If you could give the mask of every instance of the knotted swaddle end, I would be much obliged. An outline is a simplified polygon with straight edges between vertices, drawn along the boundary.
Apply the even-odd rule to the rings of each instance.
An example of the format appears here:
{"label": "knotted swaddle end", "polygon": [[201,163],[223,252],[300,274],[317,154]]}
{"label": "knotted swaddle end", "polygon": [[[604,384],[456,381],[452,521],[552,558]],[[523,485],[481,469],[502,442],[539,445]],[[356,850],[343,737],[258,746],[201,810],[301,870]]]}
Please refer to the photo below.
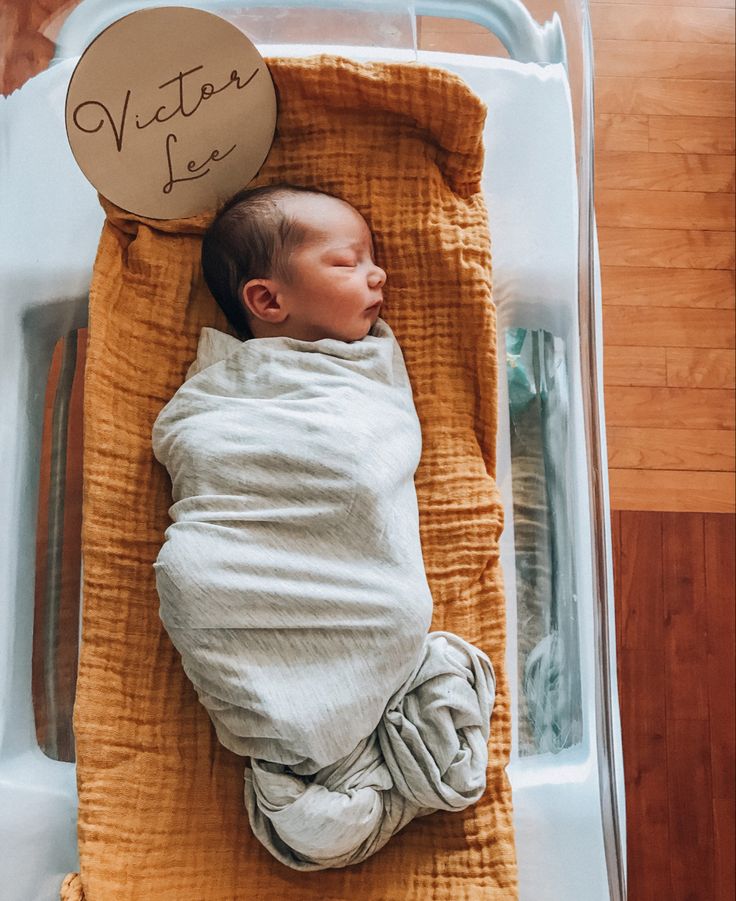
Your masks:
{"label": "knotted swaddle end", "polygon": [[356,747],[351,754],[307,777],[296,774],[286,766],[256,759],[245,770],[245,800],[254,834],[275,858],[296,870],[314,870],[342,867],[358,863],[375,853],[413,819],[440,810],[459,811],[478,801],[485,790],[491,715],[495,696],[495,673],[487,655],[451,632],[428,633],[420,659],[412,674],[390,700],[376,730]]}

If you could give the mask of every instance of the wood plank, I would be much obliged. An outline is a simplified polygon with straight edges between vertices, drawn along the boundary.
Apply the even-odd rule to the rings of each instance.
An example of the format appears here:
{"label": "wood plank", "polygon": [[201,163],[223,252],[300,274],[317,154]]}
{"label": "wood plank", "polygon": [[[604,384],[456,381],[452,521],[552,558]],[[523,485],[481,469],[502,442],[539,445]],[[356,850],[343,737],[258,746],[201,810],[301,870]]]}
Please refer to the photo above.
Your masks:
{"label": "wood plank", "polygon": [[422,15],[417,17],[417,21],[420,25],[423,34],[430,32],[441,32],[447,34],[457,34],[474,33],[476,34],[489,33],[487,28],[477,23],[460,18],[448,18],[441,16]]}
{"label": "wood plank", "polygon": [[[649,129],[649,140],[647,149],[651,152],[670,152],[732,154],[736,148],[736,119],[731,117],[681,116],[659,116],[653,115],[648,117]],[[632,144],[629,149],[636,150],[641,148]]]}
{"label": "wood plank", "polygon": [[[690,7],[701,8],[716,8],[733,9],[736,5],[736,0],[687,0],[686,6]],[[672,0],[626,0],[627,3],[640,5],[653,6],[661,8],[665,7],[669,10],[673,8],[673,4]],[[608,4],[611,0],[590,0],[589,6],[594,7],[603,4]]]}
{"label": "wood plank", "polygon": [[607,426],[627,427],[634,423],[649,427],[724,430],[734,430],[734,391],[715,389],[698,389],[636,386],[608,387],[605,393],[605,405]]}
{"label": "wood plank", "polygon": [[701,44],[682,41],[658,41],[632,40],[595,39],[594,45],[596,77],[633,77],[683,80],[728,81],[732,76],[736,57],[734,44]]}
{"label": "wood plank", "polygon": [[599,73],[597,56],[594,83],[596,113],[640,115],[658,115],[730,117],[733,113],[735,91],[732,77],[721,81],[681,78],[664,78],[612,76]]}
{"label": "wood plank", "polygon": [[734,457],[736,453],[735,433],[730,431],[689,429],[673,429],[612,426],[607,428],[608,463],[610,467],[621,469],[668,470],[689,470],[727,472],[735,470]]}
{"label": "wood plank", "polygon": [[672,720],[684,719],[709,724],[709,712],[706,674],[707,670],[707,625],[705,587],[705,547],[703,514],[697,513],[686,515],[671,513],[662,513],[662,545],[663,605],[665,629],[665,662],[667,714],[668,726]]}
{"label": "wood plank", "polygon": [[426,50],[463,53],[508,58],[508,52],[496,35],[483,25],[459,18],[448,18],[432,16],[417,16],[418,32],[418,49]]}
{"label": "wood plank", "polygon": [[714,881],[712,783],[710,744],[710,712],[707,682],[707,635],[704,516],[700,514],[685,515],[669,513],[662,516],[662,559],[665,626],[665,652],[668,785],[670,847],[669,854],[672,882],[680,898],[712,898]]}
{"label": "wood plank", "polygon": [[604,385],[619,386],[666,386],[666,349],[661,347],[638,347],[605,345],[603,355],[604,377]]}
{"label": "wood plank", "polygon": [[667,16],[663,17],[660,6],[626,3],[594,3],[590,10],[592,30],[596,40],[612,39],[630,42],[633,34],[638,41],[683,41],[716,44],[734,42],[734,10],[716,8],[706,9],[689,6],[669,5]]}
{"label": "wood plank", "polygon": [[736,252],[733,231],[715,231],[605,227],[598,226],[599,251],[602,264],[607,266],[658,267],[685,269],[734,269]]}
{"label": "wood plank", "polygon": [[642,228],[733,231],[735,224],[733,195],[694,192],[612,189],[595,190],[596,221],[602,226]]}
{"label": "wood plank", "polygon": [[621,188],[660,191],[715,192],[734,193],[734,161],[731,155],[668,153],[655,153],[624,150],[618,151],[600,151],[596,153],[595,190],[605,188]]}
{"label": "wood plank", "polygon": [[[656,695],[657,678],[661,663],[638,650],[622,649],[621,705],[622,733],[626,794],[627,872],[629,896],[633,900],[671,898],[669,860],[670,834],[667,769],[666,765],[668,741],[662,699],[659,705],[661,712],[649,718],[640,712],[641,707],[653,708]],[[652,699],[643,704],[642,695]]]}
{"label": "wood plank", "polygon": [[734,652],[736,644],[736,627],[734,587],[736,576],[734,557],[736,538],[735,517],[707,514],[704,518],[705,558],[705,603],[707,614],[707,682],[711,714],[710,729],[711,756],[713,763],[713,798],[733,799],[736,792],[733,721],[736,704],[736,667],[734,661]]}
{"label": "wood plank", "polygon": [[694,309],[683,307],[650,307],[620,306],[604,304],[603,327],[605,342],[616,345],[643,346],[730,348],[736,343],[736,316],[734,310]]}
{"label": "wood plank", "polygon": [[604,304],[629,306],[637,305],[710,309],[733,309],[735,305],[736,275],[733,270],[689,269],[654,267],[624,267],[603,265],[601,269],[602,300]]}
{"label": "wood plank", "polygon": [[[621,533],[620,558],[621,569],[617,608],[621,621],[621,648],[642,652],[650,652],[655,649],[662,650],[664,630],[664,614],[662,560],[662,514],[658,512],[622,512],[620,521]],[[655,676],[655,681],[663,701],[665,684],[665,677],[662,654],[654,655],[661,669],[650,674]],[[653,705],[639,711],[642,715],[653,719],[660,710],[664,714],[663,705]],[[645,694],[638,703],[652,703],[652,699]]]}
{"label": "wood plank", "polygon": [[714,836],[711,791],[711,770],[708,743],[708,724],[700,719],[671,718],[668,714],[667,725],[668,799],[669,815],[669,845],[667,851],[669,857],[673,894],[660,896],[679,899],[714,899]]}
{"label": "wood plank", "polygon": [[721,349],[685,348],[670,348],[666,348],[666,383],[670,387],[733,388],[736,381],[736,359],[732,350]]}
{"label": "wood plank", "polygon": [[621,511],[620,516],[619,590],[616,596],[616,614],[620,632],[617,654],[620,669],[619,692],[626,787],[628,897],[644,899],[670,896],[669,858],[661,850],[669,846],[669,818],[668,814],[665,695],[665,676],[662,649],[664,645],[662,568],[661,513]]}
{"label": "wood plank", "polygon": [[620,510],[637,510],[732,513],[736,512],[736,481],[733,473],[643,470],[639,469],[610,469],[609,476],[611,506]]}
{"label": "wood plank", "polygon": [[596,181],[598,174],[598,159],[600,151],[646,151],[650,149],[649,126],[649,117],[644,115],[598,114],[595,118],[595,139]]}
{"label": "wood plank", "polygon": [[736,802],[733,796],[726,798],[713,798],[714,835],[715,845],[714,875],[715,881],[714,901],[732,901],[736,895]]}

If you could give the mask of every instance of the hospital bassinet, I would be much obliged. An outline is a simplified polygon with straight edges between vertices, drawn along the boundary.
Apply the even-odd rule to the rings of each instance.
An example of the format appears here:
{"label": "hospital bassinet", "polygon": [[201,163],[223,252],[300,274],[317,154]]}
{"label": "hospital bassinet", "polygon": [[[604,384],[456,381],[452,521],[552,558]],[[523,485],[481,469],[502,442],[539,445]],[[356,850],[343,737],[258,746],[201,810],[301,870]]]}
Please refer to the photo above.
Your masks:
{"label": "hospital bassinet", "polygon": [[[403,4],[373,0],[320,4],[353,19],[356,41],[345,44],[345,22],[323,15],[318,21],[319,42],[300,31],[298,44],[290,33],[298,2],[285,9],[261,0],[256,10],[215,1],[185,4],[213,10],[239,24],[265,56],[301,56],[323,51],[362,60],[417,61],[458,73],[488,106],[484,184],[493,244],[493,290],[499,322],[499,385],[498,481],[507,514],[501,549],[507,596],[507,661],[513,713],[511,780],[521,899],[620,899],[626,897],[623,772],[617,696],[607,482],[602,397],[600,282],[593,202],[592,50],[586,3],[536,6],[533,19],[519,0]],[[0,104],[5,149],[0,172],[6,213],[0,225],[0,318],[3,421],[1,489],[5,519],[0,554],[3,584],[0,605],[0,839],[5,850],[1,897],[11,899],[57,898],[63,875],[77,868],[75,768],[57,750],[53,735],[70,726],[53,706],[60,629],[54,610],[65,498],[64,462],[76,332],[86,324],[87,291],[103,215],[95,193],[74,164],[64,134],[64,98],[78,55],[106,25],[143,4],[84,1],[68,16],[58,35],[54,64]],[[34,713],[31,689],[36,538],[44,396],[52,354],[59,339],[66,339],[54,410],[51,477],[48,492],[49,541],[43,660],[47,689],[43,709]],[[416,15],[464,18],[488,26],[508,51],[509,59],[417,50]],[[50,723],[39,748],[34,717]]]}

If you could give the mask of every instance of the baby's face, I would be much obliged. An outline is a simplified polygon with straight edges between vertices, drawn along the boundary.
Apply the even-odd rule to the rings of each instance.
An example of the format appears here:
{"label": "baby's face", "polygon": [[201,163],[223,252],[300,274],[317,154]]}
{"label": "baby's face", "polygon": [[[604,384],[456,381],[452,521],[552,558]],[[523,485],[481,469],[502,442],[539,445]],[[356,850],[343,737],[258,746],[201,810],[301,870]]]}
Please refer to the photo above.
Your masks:
{"label": "baby's face", "polygon": [[335,198],[318,195],[306,195],[298,198],[288,198],[289,210],[307,230],[307,237],[291,254],[287,263],[288,277],[284,280],[272,279],[281,308],[287,315],[281,322],[282,334],[310,341],[333,337],[350,343],[366,336],[379,314],[386,274],[374,261],[372,235],[363,217],[350,205]]}

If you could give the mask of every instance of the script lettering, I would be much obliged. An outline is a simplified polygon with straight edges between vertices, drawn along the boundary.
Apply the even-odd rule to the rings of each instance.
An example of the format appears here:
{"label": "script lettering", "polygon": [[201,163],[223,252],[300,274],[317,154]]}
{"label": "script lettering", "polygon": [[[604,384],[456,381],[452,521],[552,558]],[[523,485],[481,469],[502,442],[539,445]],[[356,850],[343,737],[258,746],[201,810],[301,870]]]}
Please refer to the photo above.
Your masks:
{"label": "script lettering", "polygon": [[[74,109],[73,116],[74,124],[82,131],[90,134],[98,132],[103,126],[107,120],[113,132],[116,147],[118,152],[122,152],[124,131],[128,105],[132,91],[128,90],[126,93],[118,128],[109,109],[100,101],[91,100],[81,103]],[[102,116],[94,127],[86,128],[80,123],[79,118],[82,110],[87,107],[99,107],[103,112]]]}
{"label": "script lettering", "polygon": [[191,117],[197,110],[203,101],[225,90],[234,84],[237,90],[245,88],[253,79],[258,72],[258,68],[243,82],[241,82],[237,70],[233,70],[228,81],[218,89],[211,82],[205,82],[200,85],[197,101],[191,109],[187,110],[185,101],[184,78],[202,69],[202,64],[184,72],[180,72],[174,77],[158,86],[159,90],[178,82],[178,102],[175,108],[167,115],[161,115],[167,111],[167,106],[160,106],[151,118],[143,123],[136,114],[136,125],[138,129],[143,130],[155,122],[163,123],[168,121],[179,113],[185,118]]}
{"label": "script lettering", "polygon": [[[200,178],[207,174],[210,170],[209,168],[197,175],[178,177],[174,177],[172,160],[171,155],[171,143],[178,143],[175,133],[168,133],[166,140],[166,151],[169,179],[163,186],[162,190],[164,194],[169,194],[176,183],[193,180]],[[227,151],[221,154],[218,148],[214,149],[203,163],[197,164],[195,160],[191,160],[185,165],[188,172],[196,172],[204,167],[210,162],[215,162],[220,161],[226,157],[234,150],[237,145],[235,144]]]}
{"label": "script lettering", "polygon": [[[218,87],[210,81],[202,81],[196,90],[190,77],[204,69],[202,64],[186,70],[181,70],[173,77],[157,86],[157,90],[163,90],[175,85],[176,98],[168,103],[162,103],[151,116],[144,117],[135,112],[135,125],[138,130],[144,130],[155,123],[164,124],[179,115],[186,119],[192,117],[204,102],[231,88],[238,91],[246,88],[260,71],[260,67],[256,67],[250,75],[242,78],[236,69],[231,70],[228,80]],[[132,92],[127,89],[120,114],[117,119],[106,104],[99,100],[86,100],[75,107],[72,118],[77,128],[88,134],[97,133],[107,126],[111,131],[118,154],[123,151],[126,134],[125,129]],[[236,143],[224,153],[217,148],[213,149],[205,161],[200,163],[192,159],[186,164],[186,172],[198,174],[175,176],[172,155],[172,145],[180,142],[175,132],[171,131],[165,137],[165,153],[168,171],[168,179],[163,186],[163,193],[169,194],[175,184],[202,178],[212,170],[208,164],[223,160],[236,148]],[[89,118],[94,111],[94,119]]]}

